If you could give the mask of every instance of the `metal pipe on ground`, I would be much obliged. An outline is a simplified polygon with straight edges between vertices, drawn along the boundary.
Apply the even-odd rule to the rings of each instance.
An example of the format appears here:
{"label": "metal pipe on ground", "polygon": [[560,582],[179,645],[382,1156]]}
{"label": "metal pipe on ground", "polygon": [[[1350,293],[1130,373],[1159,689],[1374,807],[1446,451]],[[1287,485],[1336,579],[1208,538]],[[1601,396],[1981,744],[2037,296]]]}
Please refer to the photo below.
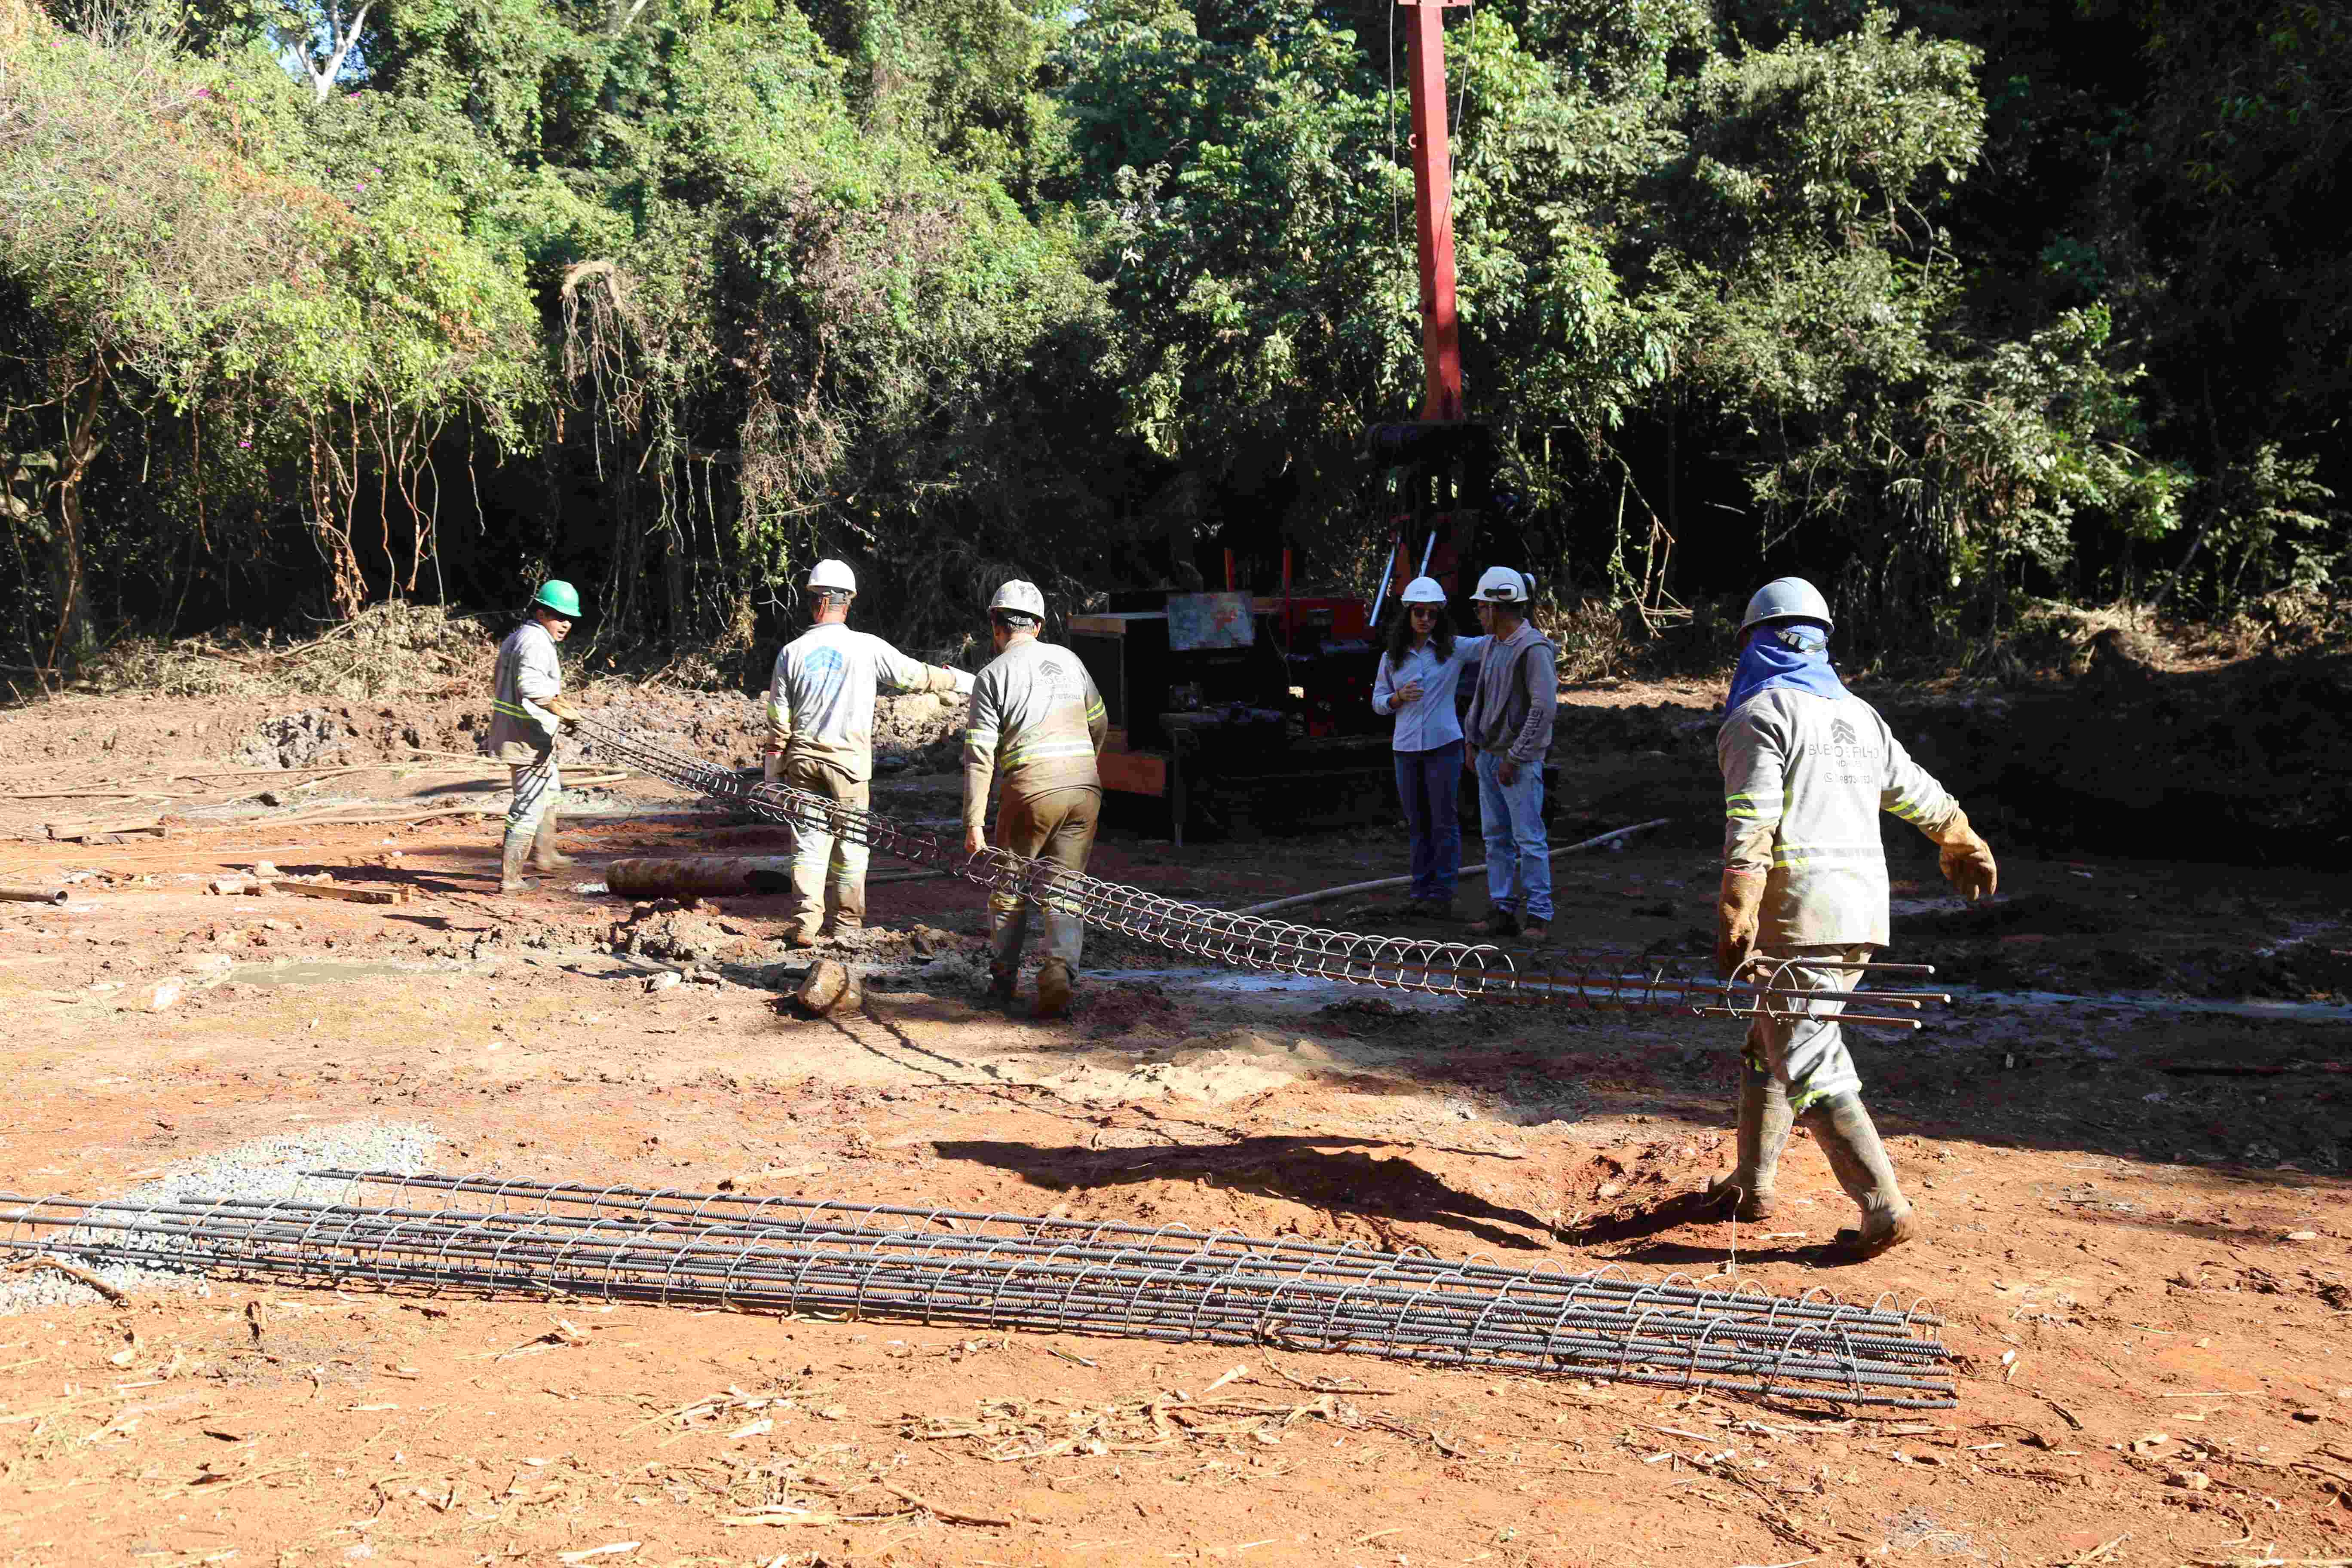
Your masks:
{"label": "metal pipe on ground", "polygon": [[[1334,887],[1268,901],[1234,911],[1239,915],[1254,916],[1343,896],[1387,889],[1409,885],[1413,879],[1405,875]],[[1631,834],[1664,826],[1671,819],[1661,818],[1622,827],[1575,843],[1549,850],[1549,858],[1553,858],[1618,840]],[[1486,870],[1488,862],[1482,862],[1460,868],[1458,875],[1466,876]]]}
{"label": "metal pipe on ground", "polygon": [[605,866],[605,881],[613,895],[635,898],[742,897],[789,893],[792,856],[743,856],[699,855],[678,858],[633,858],[612,860]]}
{"label": "metal pipe on ground", "polygon": [[68,892],[63,889],[50,889],[25,886],[0,885],[0,901],[63,905],[68,902]]}
{"label": "metal pipe on ground", "polygon": [[[792,856],[743,856],[701,855],[678,858],[628,858],[607,862],[605,881],[612,895],[632,898],[659,898],[772,896],[788,893]],[[949,878],[953,873],[934,868],[874,872],[864,879],[867,887]]]}

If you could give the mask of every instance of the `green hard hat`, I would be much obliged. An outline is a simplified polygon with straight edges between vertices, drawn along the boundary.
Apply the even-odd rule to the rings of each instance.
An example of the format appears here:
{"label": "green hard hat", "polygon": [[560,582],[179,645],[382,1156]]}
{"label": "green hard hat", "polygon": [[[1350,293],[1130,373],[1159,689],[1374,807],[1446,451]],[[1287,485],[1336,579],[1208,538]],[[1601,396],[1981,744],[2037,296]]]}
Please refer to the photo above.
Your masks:
{"label": "green hard hat", "polygon": [[541,586],[532,600],[533,605],[544,606],[565,617],[577,619],[582,614],[578,593],[569,582],[562,580],[550,580]]}

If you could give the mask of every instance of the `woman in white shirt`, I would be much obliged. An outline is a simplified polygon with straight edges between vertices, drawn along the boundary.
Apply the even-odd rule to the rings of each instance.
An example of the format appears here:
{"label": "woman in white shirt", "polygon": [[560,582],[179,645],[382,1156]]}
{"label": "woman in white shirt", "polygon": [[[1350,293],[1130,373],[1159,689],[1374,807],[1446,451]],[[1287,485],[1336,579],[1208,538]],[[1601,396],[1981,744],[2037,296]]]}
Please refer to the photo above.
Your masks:
{"label": "woman in white shirt", "polygon": [[1465,671],[1481,664],[1487,637],[1457,637],[1447,619],[1445,593],[1437,581],[1416,577],[1403,591],[1378,666],[1371,704],[1377,713],[1396,716],[1392,745],[1398,791],[1411,841],[1412,889],[1407,908],[1428,918],[1450,919],[1460,861],[1460,833],[1456,806],[1465,742],[1456,710],[1455,692]]}

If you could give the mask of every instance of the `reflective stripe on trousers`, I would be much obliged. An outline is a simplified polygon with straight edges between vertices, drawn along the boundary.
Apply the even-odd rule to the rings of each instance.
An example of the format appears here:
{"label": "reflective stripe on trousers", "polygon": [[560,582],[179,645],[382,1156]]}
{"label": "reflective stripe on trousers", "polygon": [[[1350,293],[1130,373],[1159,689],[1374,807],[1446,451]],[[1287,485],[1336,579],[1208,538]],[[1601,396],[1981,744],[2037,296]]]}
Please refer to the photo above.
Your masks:
{"label": "reflective stripe on trousers", "polygon": [[[1101,801],[1098,788],[1076,787],[1048,791],[1025,800],[1006,796],[1000,805],[996,838],[999,845],[1015,855],[1045,859],[1075,871],[1084,872],[1097,831]],[[1022,895],[992,892],[989,898],[991,964],[1008,972],[1018,967],[1026,931],[1029,900]],[[1079,964],[1084,922],[1077,915],[1048,908],[1042,910],[1045,957],[1062,960],[1075,972]]]}
{"label": "reflective stripe on trousers", "polygon": [[511,766],[513,795],[505,824],[508,837],[533,837],[549,807],[558,799],[562,785],[551,747],[532,763]]}
{"label": "reflective stripe on trousers", "polygon": [[[1784,997],[1772,999],[1779,1006],[1804,1008],[1802,1016],[1754,1018],[1749,1025],[1744,1052],[1746,1059],[1785,1084],[1791,1110],[1799,1115],[1825,1098],[1860,1089],[1860,1079],[1836,1018],[1845,1004],[1835,1000],[1811,1002]],[[1874,950],[1870,943],[1787,946],[1760,952],[1759,957],[1778,962],[1761,972],[1773,987],[1825,991],[1852,990],[1868,972],[1834,967],[1839,959],[1853,964],[1866,961]]]}

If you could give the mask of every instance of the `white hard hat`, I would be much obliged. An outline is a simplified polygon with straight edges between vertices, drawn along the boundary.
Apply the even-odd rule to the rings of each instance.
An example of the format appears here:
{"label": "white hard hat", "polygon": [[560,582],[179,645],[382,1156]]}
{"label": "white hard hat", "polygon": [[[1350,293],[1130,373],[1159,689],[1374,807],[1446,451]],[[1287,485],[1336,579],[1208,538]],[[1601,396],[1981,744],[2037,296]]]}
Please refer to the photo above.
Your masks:
{"label": "white hard hat", "polygon": [[1777,578],[1758,590],[1748,602],[1739,631],[1742,636],[1757,625],[1783,620],[1814,621],[1832,629],[1834,625],[1826,599],[1810,582],[1797,576]]}
{"label": "white hard hat", "polygon": [[832,589],[854,594],[857,591],[855,574],[847,563],[837,559],[828,558],[817,563],[809,574],[807,585],[811,590]]}
{"label": "white hard hat", "polygon": [[1400,596],[1400,603],[1406,605],[1426,604],[1442,605],[1446,603],[1447,596],[1443,587],[1433,578],[1427,576],[1417,576],[1407,584]]}
{"label": "white hard hat", "polygon": [[1020,613],[1043,620],[1045,616],[1045,605],[1042,594],[1035,584],[1025,580],[1013,579],[1001,584],[988,607],[991,612],[1006,611]]}
{"label": "white hard hat", "polygon": [[1500,604],[1525,604],[1530,596],[1528,579],[1516,570],[1502,565],[1487,568],[1482,575],[1473,598],[1477,601]]}

